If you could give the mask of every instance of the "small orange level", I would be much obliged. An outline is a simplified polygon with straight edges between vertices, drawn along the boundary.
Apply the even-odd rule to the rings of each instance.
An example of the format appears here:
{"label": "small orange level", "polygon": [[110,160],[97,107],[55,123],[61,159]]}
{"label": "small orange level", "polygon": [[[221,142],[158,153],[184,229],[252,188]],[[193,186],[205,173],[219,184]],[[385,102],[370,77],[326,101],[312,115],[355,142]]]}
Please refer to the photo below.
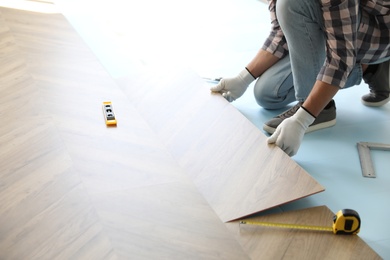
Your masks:
{"label": "small orange level", "polygon": [[113,111],[112,102],[108,101],[110,102],[103,102],[103,111],[105,119],[106,125],[108,126],[112,126],[117,125],[117,121],[115,117],[115,115]]}

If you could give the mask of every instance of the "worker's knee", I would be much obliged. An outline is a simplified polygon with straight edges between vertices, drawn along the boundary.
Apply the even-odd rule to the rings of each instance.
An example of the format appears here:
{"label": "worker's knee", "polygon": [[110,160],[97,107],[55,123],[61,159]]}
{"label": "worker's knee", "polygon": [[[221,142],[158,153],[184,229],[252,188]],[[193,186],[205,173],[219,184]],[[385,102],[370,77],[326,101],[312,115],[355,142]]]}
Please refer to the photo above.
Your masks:
{"label": "worker's knee", "polygon": [[322,18],[321,7],[319,1],[307,0],[293,0],[295,1],[287,0],[278,0],[276,3],[276,12],[279,22],[282,27],[287,27],[294,24],[307,21],[315,21],[319,22]]}
{"label": "worker's knee", "polygon": [[[280,88],[278,87],[278,83],[274,82],[271,80],[265,80],[260,78],[256,83],[254,87],[254,96],[257,103],[262,107],[266,109],[279,109],[284,107],[295,100],[295,94],[294,89],[291,81],[291,87],[280,93]],[[290,79],[286,80],[289,81]]]}
{"label": "worker's knee", "polygon": [[285,56],[261,75],[256,82],[254,88],[254,95],[257,103],[262,107],[268,109],[278,109],[283,107],[295,100],[295,92],[293,84],[293,76],[292,76],[290,60],[289,56]]}
{"label": "worker's knee", "polygon": [[295,1],[287,0],[278,0],[276,3],[276,13],[279,21],[283,20],[287,21],[291,20],[292,17],[295,12],[293,12],[297,4],[295,3],[301,1],[301,0],[293,0]]}
{"label": "worker's knee", "polygon": [[272,96],[272,89],[268,88],[270,87],[266,85],[264,81],[258,80],[255,85],[254,90],[254,96],[257,103],[262,107],[268,109],[274,109],[272,100],[274,99]]}

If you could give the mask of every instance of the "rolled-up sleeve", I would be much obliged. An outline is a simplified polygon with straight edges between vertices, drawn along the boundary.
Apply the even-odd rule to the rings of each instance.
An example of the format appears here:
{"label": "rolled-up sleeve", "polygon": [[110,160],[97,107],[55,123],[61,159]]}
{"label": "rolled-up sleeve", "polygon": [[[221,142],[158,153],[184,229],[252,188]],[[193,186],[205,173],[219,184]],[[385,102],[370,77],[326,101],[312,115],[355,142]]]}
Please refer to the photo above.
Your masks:
{"label": "rolled-up sleeve", "polygon": [[274,55],[279,58],[281,58],[287,55],[288,53],[288,48],[287,43],[276,16],[276,0],[268,0],[272,26],[271,31],[269,35],[264,43],[262,47],[262,49]]}
{"label": "rolled-up sleeve", "polygon": [[326,83],[343,88],[349,75],[356,63],[357,50],[356,46],[357,42],[358,21],[359,1],[353,0],[321,0],[326,38],[326,59],[323,66],[318,74],[317,79]]}

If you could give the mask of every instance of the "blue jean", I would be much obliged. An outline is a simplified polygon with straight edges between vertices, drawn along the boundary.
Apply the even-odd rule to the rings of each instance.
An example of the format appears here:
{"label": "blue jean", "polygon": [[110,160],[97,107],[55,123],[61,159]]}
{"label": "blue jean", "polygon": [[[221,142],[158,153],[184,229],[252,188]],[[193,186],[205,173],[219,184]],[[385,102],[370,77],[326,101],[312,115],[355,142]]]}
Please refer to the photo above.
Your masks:
{"label": "blue jean", "polygon": [[[254,91],[255,98],[258,104],[267,109],[279,109],[294,101],[305,101],[315,83],[317,75],[324,63],[326,55],[325,45],[326,41],[320,1],[316,0],[278,0],[276,6],[276,13],[281,27],[287,40],[290,55],[283,58],[270,68],[259,78],[255,84]],[[361,64],[356,64],[348,78],[345,88],[360,84],[363,75]]]}

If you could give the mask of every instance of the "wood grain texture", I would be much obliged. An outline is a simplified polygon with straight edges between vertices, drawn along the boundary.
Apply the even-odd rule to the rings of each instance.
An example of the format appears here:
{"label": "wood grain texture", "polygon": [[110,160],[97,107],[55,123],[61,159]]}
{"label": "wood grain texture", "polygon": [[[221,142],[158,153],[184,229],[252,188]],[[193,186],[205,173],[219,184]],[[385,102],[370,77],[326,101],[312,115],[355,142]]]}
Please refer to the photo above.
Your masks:
{"label": "wood grain texture", "polygon": [[244,253],[239,244],[235,241],[233,236],[229,236],[222,222],[217,223],[215,213],[211,211],[204,199],[193,186],[180,182],[168,183],[107,194],[103,194],[99,196],[94,196],[95,204],[104,222],[104,226],[107,231],[118,255],[124,258],[134,256],[139,259],[249,259]]}
{"label": "wood grain texture", "polygon": [[[334,235],[332,232],[322,231],[298,230],[290,229],[265,227],[261,226],[239,224],[239,220],[231,223],[226,223],[227,227],[234,233],[237,239],[252,259],[352,259],[382,259],[357,235]],[[325,206],[321,206],[312,208],[269,215],[247,218],[247,220],[290,224],[320,226],[331,227],[333,222],[333,213]]]}
{"label": "wood grain texture", "polygon": [[230,221],[323,191],[325,189],[280,149],[274,146],[267,145],[266,136],[258,129],[235,108],[219,95],[210,93],[208,85],[198,76],[187,70],[174,68],[170,71],[152,70],[148,68],[144,73],[140,72],[136,77],[129,76],[118,81],[136,107],[163,141],[180,164],[185,169],[200,191],[223,221]]}
{"label": "wood grain texture", "polygon": [[[208,259],[248,259],[247,255],[197,190],[183,170],[115,83],[66,21],[61,14],[42,14],[2,8],[3,21],[9,28],[4,29],[4,49],[2,87],[7,94],[0,97],[1,103],[7,105],[2,114],[4,120],[8,119],[9,123],[0,126],[1,161],[0,210],[0,259],[132,259],[149,259],[153,257],[175,259],[196,259],[199,255]],[[102,110],[102,101],[112,100],[118,120],[118,127],[110,128],[105,126]]]}

